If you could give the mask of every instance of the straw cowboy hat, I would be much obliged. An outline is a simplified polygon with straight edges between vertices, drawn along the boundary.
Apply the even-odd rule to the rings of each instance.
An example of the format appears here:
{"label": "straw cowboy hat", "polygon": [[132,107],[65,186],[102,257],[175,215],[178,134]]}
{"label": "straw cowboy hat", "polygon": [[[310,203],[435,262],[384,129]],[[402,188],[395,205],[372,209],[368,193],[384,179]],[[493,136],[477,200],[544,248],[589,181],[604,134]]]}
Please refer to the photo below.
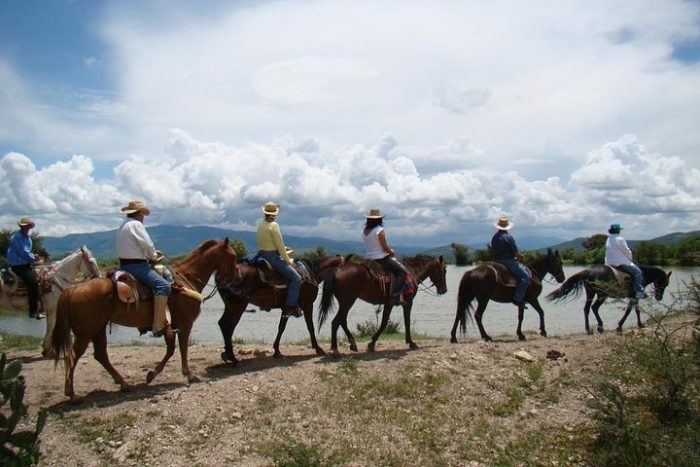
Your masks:
{"label": "straw cowboy hat", "polygon": [[514,223],[513,223],[505,216],[503,216],[499,218],[499,220],[494,224],[493,224],[497,229],[502,230],[509,230],[514,227]]}
{"label": "straw cowboy hat", "polygon": [[22,217],[18,222],[18,226],[23,227],[29,226],[30,228],[34,228],[35,224],[33,220],[27,217]]}
{"label": "straw cowboy hat", "polygon": [[139,211],[144,213],[144,215],[150,215],[150,210],[146,204],[140,201],[133,200],[129,201],[128,205],[121,208],[121,212],[127,214],[131,214]]}
{"label": "straw cowboy hat", "polygon": [[280,208],[277,204],[271,201],[266,202],[261,208],[262,212],[266,215],[270,215],[275,216],[279,214]]}
{"label": "straw cowboy hat", "polygon": [[381,212],[381,209],[372,209],[364,216],[368,219],[380,219],[386,216]]}

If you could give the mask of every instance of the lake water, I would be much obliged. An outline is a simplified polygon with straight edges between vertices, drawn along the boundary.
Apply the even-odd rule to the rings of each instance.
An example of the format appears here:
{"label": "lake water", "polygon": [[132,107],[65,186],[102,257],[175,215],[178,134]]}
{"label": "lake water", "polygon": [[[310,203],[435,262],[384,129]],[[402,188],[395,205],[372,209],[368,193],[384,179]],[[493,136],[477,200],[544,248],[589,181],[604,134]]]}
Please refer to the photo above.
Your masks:
{"label": "lake water", "polygon": [[[448,338],[454,320],[459,282],[465,271],[473,266],[460,267],[449,265],[447,269],[448,293],[442,296],[435,295],[433,286],[428,292],[422,291],[416,296],[412,313],[412,332],[439,338]],[[545,322],[548,335],[552,336],[584,332],[583,306],[584,297],[564,304],[555,304],[545,301],[544,296],[558,287],[551,276],[546,277],[553,283],[545,283],[540,302],[545,310]],[[272,343],[276,335],[280,314],[279,309],[268,312],[260,311],[244,314],[233,337],[249,342]],[[191,338],[193,342],[201,344],[222,344],[222,337],[217,323],[224,309],[221,299],[216,295],[204,303],[202,313],[195,323]],[[493,336],[504,334],[514,336],[517,323],[517,310],[513,305],[496,303],[491,301],[484,314],[483,323],[488,333]],[[28,318],[25,312],[11,312],[0,315],[0,331],[7,333],[43,337],[45,330],[45,322]],[[670,268],[673,272],[662,303],[669,306],[693,277],[700,277],[700,268]],[[114,325],[108,337],[110,342],[123,343],[134,341],[155,344],[162,341],[145,336],[140,338],[135,329]],[[354,333],[358,324],[369,320],[376,322],[375,306],[358,301],[351,310],[348,319],[350,328]],[[625,303],[609,300],[601,309],[601,316],[607,330],[613,330],[622,315]],[[291,318],[288,324],[281,343],[294,343],[309,338],[303,318]],[[536,311],[528,306],[523,323],[523,332],[539,330],[539,321]],[[330,340],[330,318],[316,336],[321,340]],[[392,313],[392,320],[401,323],[403,333],[403,313],[396,307]],[[565,271],[567,278],[585,268],[578,266],[566,266]],[[467,338],[479,338],[478,329],[469,326]],[[636,319],[632,314],[625,323],[625,327],[636,326]],[[341,342],[345,339],[341,329],[338,335]],[[315,321],[320,294],[314,309]],[[207,287],[204,292],[205,297],[212,288]],[[651,294],[653,285],[646,290]]]}

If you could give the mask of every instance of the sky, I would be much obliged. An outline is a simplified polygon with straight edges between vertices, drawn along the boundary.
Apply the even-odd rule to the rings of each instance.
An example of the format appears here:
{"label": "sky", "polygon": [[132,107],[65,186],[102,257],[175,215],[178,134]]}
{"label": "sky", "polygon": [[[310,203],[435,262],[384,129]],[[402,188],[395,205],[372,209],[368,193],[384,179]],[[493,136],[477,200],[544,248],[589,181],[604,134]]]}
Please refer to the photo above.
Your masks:
{"label": "sky", "polygon": [[486,244],[495,230],[492,224],[503,214],[515,222],[514,238],[549,237],[567,240],[605,232],[611,222],[621,223],[628,239],[647,239],[667,233],[700,229],[700,2],[696,0],[627,0],[583,1],[495,0],[365,1],[0,0],[0,228],[14,229],[20,216],[34,218],[39,234],[52,236],[116,229],[123,218],[119,209],[133,199],[145,201],[152,211],[145,224],[206,225],[254,231],[264,203],[271,200],[282,206],[278,220],[284,234],[359,241],[366,211],[382,208],[389,243],[408,245]]}

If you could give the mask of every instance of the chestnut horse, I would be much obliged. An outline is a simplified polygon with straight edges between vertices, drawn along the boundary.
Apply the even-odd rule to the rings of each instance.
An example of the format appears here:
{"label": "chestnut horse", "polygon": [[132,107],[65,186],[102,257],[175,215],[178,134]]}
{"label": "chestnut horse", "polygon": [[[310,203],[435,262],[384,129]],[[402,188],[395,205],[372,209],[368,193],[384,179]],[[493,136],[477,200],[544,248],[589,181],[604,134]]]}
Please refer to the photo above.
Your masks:
{"label": "chestnut horse", "polygon": [[[381,323],[368,346],[368,351],[374,351],[377,340],[388,324],[392,308],[390,293],[390,284],[382,283],[368,265],[364,263],[348,263],[336,268],[331,268],[324,274],[325,278],[321,302],[319,308],[319,329],[324,323],[333,304],[333,296],[338,301],[338,310],[331,324],[331,350],[338,355],[337,334],[338,327],[341,325],[347,337],[352,351],[358,351],[355,340],[347,325],[347,317],[350,309],[358,298],[375,305],[383,305],[383,313]],[[410,330],[412,305],[420,283],[428,277],[436,288],[439,295],[447,293],[446,278],[446,269],[442,256],[438,258],[424,255],[414,257],[405,257],[401,259],[413,281],[413,291],[409,294],[403,293],[403,309],[405,332],[405,341],[411,349],[417,349],[417,344],[412,340]]]}
{"label": "chestnut horse", "polygon": [[[499,264],[490,263],[480,265],[464,273],[459,286],[457,311],[455,321],[451,333],[451,343],[457,343],[457,328],[459,323],[462,334],[466,333],[466,323],[467,319],[471,320],[471,303],[475,297],[478,303],[475,314],[476,322],[482,338],[488,342],[493,339],[486,333],[482,324],[482,316],[490,299],[502,303],[510,303],[513,298],[515,287],[503,285],[496,276],[502,275],[506,277],[510,276],[505,267]],[[559,284],[566,279],[558,250],[553,253],[549,248],[546,255],[537,257],[527,266],[531,273],[531,281],[525,295],[525,301],[534,307],[540,317],[540,334],[546,337],[544,311],[539,303],[538,298],[542,291],[542,281],[547,273],[553,275]],[[516,333],[520,341],[527,340],[522,331],[522,323],[525,305],[518,307],[518,324]]]}
{"label": "chestnut horse", "polygon": [[[597,321],[597,331],[603,333],[603,324],[598,311],[601,306],[608,296],[619,298],[629,298],[624,314],[618,324],[617,331],[621,332],[624,323],[633,308],[636,312],[638,328],[644,327],[641,321],[640,311],[638,307],[638,300],[632,296],[631,282],[624,287],[620,286],[610,266],[596,265],[576,273],[565,281],[560,288],[547,295],[547,299],[556,302],[564,301],[567,297],[575,298],[579,296],[582,288],[586,290],[586,298],[584,306],[585,329],[588,334],[592,334],[589,324],[589,312],[592,310]],[[662,301],[665,289],[668,285],[671,272],[667,273],[658,267],[640,266],[643,276],[643,287],[654,283],[654,295],[657,301]],[[629,278],[628,273],[620,272],[623,276]]]}
{"label": "chestnut horse", "polygon": [[[53,333],[52,345],[57,362],[62,354],[65,360],[65,395],[75,400],[73,377],[77,362],[92,341],[94,350],[94,357],[106,369],[123,391],[129,390],[130,386],[111,364],[108,357],[106,329],[110,322],[129,327],[151,328],[153,309],[153,301],[141,301],[138,306],[123,303],[117,296],[114,284],[111,279],[101,278],[88,281],[63,291],[59,299],[57,320]],[[215,271],[224,279],[232,275],[235,267],[235,253],[227,239],[222,241],[208,240],[204,242],[183,259],[172,263],[174,277],[180,277],[191,287],[201,292]],[[187,355],[190,334],[193,324],[200,312],[201,301],[181,292],[175,287],[168,301],[173,326],[179,329],[178,338],[181,357],[182,373],[190,383],[200,380],[189,368]],[[147,383],[151,382],[162,370],[175,351],[175,337],[165,337],[167,347],[165,356],[147,376]],[[72,344],[71,330],[75,336],[76,343]]]}
{"label": "chestnut horse", "polygon": [[[40,299],[46,316],[46,331],[42,343],[42,356],[51,357],[51,335],[55,324],[57,303],[61,292],[65,289],[88,279],[101,277],[101,273],[96,261],[91,252],[85,245],[78,249],[64,258],[49,265],[40,265],[36,269],[42,291]],[[0,283],[0,305],[26,312],[29,308],[27,295],[14,295],[11,288]],[[44,289],[45,285],[49,286]]]}
{"label": "chestnut horse", "polygon": [[[223,337],[225,349],[221,356],[225,362],[238,363],[232,345],[232,335],[249,302],[266,310],[283,307],[286,294],[286,288],[280,289],[262,281],[257,267],[244,264],[239,264],[233,281],[224,285],[220,283],[218,289],[225,306],[224,311],[218,323]],[[312,346],[318,355],[326,355],[316,340],[313,323],[313,304],[318,294],[318,286],[321,281],[320,274],[328,268],[342,264],[346,260],[341,256],[320,257],[311,261],[298,261],[305,265],[310,273],[310,277],[302,281],[299,299],[299,304],[303,311]],[[282,358],[279,348],[280,342],[288,321],[288,316],[281,316],[278,326],[278,332],[273,345],[275,358]]]}

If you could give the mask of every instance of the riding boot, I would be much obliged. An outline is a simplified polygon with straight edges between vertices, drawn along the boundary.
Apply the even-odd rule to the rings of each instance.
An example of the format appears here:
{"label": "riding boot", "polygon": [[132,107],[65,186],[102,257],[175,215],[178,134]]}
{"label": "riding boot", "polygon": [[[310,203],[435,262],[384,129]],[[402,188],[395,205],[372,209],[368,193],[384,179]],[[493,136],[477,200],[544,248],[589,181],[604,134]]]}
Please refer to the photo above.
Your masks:
{"label": "riding boot", "polygon": [[170,324],[170,312],[167,305],[168,300],[168,296],[164,295],[154,295],[154,308],[153,323],[152,327],[153,337],[161,337],[165,335],[169,337],[173,334],[177,332],[177,330],[173,330]]}

